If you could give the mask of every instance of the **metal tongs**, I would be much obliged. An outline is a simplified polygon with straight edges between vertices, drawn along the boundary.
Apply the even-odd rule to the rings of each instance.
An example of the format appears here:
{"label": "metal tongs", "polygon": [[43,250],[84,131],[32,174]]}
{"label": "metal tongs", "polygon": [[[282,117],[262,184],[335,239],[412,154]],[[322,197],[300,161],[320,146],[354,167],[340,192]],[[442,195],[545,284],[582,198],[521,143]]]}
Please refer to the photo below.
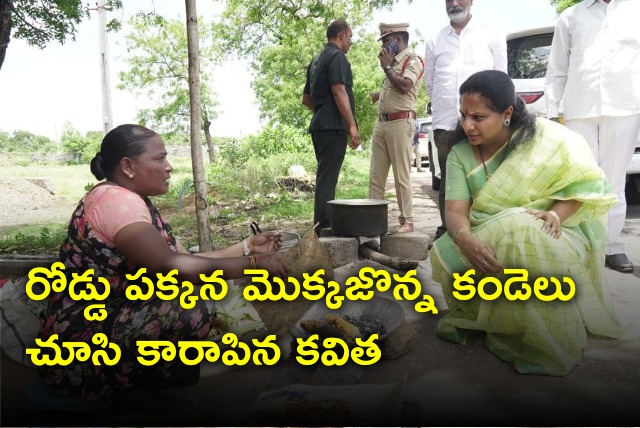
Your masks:
{"label": "metal tongs", "polygon": [[257,222],[253,221],[250,225],[250,227],[254,235],[255,235],[262,232],[261,228],[260,227]]}

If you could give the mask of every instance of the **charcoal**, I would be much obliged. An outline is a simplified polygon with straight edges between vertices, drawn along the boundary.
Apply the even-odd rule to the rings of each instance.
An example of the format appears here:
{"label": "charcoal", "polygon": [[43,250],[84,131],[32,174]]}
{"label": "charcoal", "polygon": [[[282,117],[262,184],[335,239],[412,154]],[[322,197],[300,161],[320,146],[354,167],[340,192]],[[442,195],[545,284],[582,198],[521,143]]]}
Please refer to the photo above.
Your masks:
{"label": "charcoal", "polygon": [[384,327],[379,319],[373,319],[368,317],[364,315],[357,317],[350,316],[345,314],[342,318],[346,321],[356,326],[359,330],[365,340],[369,338],[373,334],[377,334],[381,336],[387,333],[386,328]]}

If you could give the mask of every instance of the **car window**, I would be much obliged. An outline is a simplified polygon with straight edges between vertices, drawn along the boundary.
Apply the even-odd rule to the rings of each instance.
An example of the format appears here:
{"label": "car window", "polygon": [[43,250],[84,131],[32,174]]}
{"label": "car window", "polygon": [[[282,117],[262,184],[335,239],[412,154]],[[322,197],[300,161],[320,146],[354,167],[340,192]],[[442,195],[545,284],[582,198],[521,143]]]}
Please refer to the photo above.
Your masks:
{"label": "car window", "polygon": [[545,78],[547,65],[553,33],[539,35],[522,37],[517,39],[513,39],[508,42],[508,73],[511,78],[516,79]]}
{"label": "car window", "polygon": [[422,123],[420,126],[419,132],[422,133],[427,133],[429,128],[429,124],[427,123]]}

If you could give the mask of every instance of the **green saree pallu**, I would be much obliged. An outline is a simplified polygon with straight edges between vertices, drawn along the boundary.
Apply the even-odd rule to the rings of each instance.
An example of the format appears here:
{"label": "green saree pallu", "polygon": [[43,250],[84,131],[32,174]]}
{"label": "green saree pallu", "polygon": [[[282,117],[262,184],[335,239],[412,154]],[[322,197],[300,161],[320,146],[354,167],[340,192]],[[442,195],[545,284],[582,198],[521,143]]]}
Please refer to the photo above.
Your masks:
{"label": "green saree pallu", "polygon": [[[459,300],[454,295],[454,273],[463,274],[473,268],[448,234],[436,241],[430,254],[433,278],[442,285],[449,312],[438,323],[436,334],[453,342],[465,343],[466,335],[475,330],[486,332],[485,346],[504,361],[511,362],[520,373],[566,375],[581,360],[587,337],[587,330],[593,334],[617,338],[625,332],[611,309],[606,290],[602,285],[606,228],[606,212],[617,200],[603,172],[597,165],[584,138],[560,125],[543,119],[537,119],[537,131],[534,137],[513,149],[504,146],[483,165],[478,165],[469,142],[460,142],[450,153],[447,168],[447,199],[463,199],[453,187],[459,188],[462,180],[466,181],[468,195],[472,200],[469,217],[473,234],[493,248],[500,263],[507,269],[526,269],[528,276],[527,284],[533,287],[536,278],[570,278],[575,284],[575,295],[569,301],[543,301],[534,294],[526,300],[509,300],[503,295],[493,300],[483,299],[477,295],[469,300]],[[562,222],[562,233],[559,239],[552,238],[541,229],[544,222],[525,211],[529,209],[548,211],[559,200],[577,200],[582,202],[580,209]],[[495,276],[503,285],[509,277],[501,272]],[[476,286],[483,277],[480,272],[473,276]]]}

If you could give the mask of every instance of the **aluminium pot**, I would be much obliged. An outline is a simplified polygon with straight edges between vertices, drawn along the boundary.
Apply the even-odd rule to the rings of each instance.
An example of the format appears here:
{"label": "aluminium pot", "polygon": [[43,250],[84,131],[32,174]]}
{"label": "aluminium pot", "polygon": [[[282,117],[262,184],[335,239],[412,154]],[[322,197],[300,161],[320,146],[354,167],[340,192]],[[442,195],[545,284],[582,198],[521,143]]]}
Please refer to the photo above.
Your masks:
{"label": "aluminium pot", "polygon": [[375,199],[336,199],[327,202],[332,234],[334,235],[354,237],[361,236],[372,237],[386,234],[388,229],[388,201]]}

